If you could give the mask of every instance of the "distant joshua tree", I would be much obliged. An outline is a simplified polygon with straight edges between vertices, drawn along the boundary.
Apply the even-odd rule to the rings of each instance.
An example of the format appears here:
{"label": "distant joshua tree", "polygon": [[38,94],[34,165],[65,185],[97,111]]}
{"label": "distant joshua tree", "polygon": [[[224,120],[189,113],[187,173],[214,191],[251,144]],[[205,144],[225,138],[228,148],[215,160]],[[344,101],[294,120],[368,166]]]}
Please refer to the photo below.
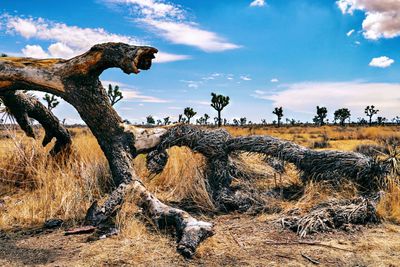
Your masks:
{"label": "distant joshua tree", "polygon": [[279,128],[281,124],[281,120],[284,115],[283,114],[283,108],[281,107],[275,107],[274,111],[272,113],[276,115],[277,117],[278,126]]}
{"label": "distant joshua tree", "polygon": [[317,106],[316,108],[317,110],[317,114],[313,119],[314,123],[320,126],[321,126],[325,125],[325,121],[327,116],[327,112],[328,112],[326,107],[321,107]]}
{"label": "distant joshua tree", "polygon": [[165,117],[164,119],[163,117],[163,122],[165,126],[170,124],[171,123],[170,118],[171,117]]}
{"label": "distant joshua tree", "polygon": [[194,111],[193,108],[189,107],[186,107],[184,110],[184,114],[187,118],[187,123],[190,124],[190,119],[196,115],[198,113]]}
{"label": "distant joshua tree", "polygon": [[345,121],[350,118],[351,114],[349,109],[345,108],[343,108],[336,110],[334,113],[334,117],[335,123],[338,119],[340,124],[342,126],[346,125],[345,124]]}
{"label": "distant joshua tree", "polygon": [[221,116],[221,111],[228,105],[230,100],[229,96],[218,95],[214,93],[211,93],[212,98],[211,101],[212,102],[211,105],[218,113],[218,127],[221,127],[222,123]]}
{"label": "distant joshua tree", "polygon": [[377,121],[378,125],[384,125],[387,121],[388,120],[384,117],[377,117]]}
{"label": "distant joshua tree", "polygon": [[240,123],[239,120],[235,119],[233,119],[233,123],[235,126],[239,126]]}
{"label": "distant joshua tree", "polygon": [[373,105],[369,106],[367,106],[364,111],[367,116],[368,118],[369,116],[369,126],[373,125],[372,124],[372,117],[378,113],[380,111],[374,108],[376,107]]}
{"label": "distant joshua tree", "polygon": [[246,117],[242,117],[242,119],[241,117],[239,122],[241,126],[242,126],[246,125],[247,119]]}
{"label": "distant joshua tree", "polygon": [[207,122],[210,117],[206,112],[203,117],[204,117],[204,124],[206,125],[209,123]]}
{"label": "distant joshua tree", "polygon": [[184,122],[183,119],[184,119],[182,114],[179,114],[178,117],[178,123],[180,123]]}
{"label": "distant joshua tree", "polygon": [[155,121],[152,115],[150,115],[146,117],[146,123],[149,125],[154,125],[155,123]]}
{"label": "distant joshua tree", "polygon": [[400,124],[400,116],[397,116],[393,118],[392,121],[393,123]]}
{"label": "distant joshua tree", "polygon": [[157,120],[157,125],[162,125],[162,120],[160,119]]}
{"label": "distant joshua tree", "polygon": [[115,84],[114,89],[111,84],[109,84],[107,94],[108,97],[112,106],[113,106],[121,100],[123,99],[123,96],[118,85],[116,85]]}
{"label": "distant joshua tree", "polygon": [[55,95],[51,95],[49,94],[47,92],[43,98],[47,103],[47,107],[50,111],[59,105],[60,102],[58,101],[57,97],[53,96]]}

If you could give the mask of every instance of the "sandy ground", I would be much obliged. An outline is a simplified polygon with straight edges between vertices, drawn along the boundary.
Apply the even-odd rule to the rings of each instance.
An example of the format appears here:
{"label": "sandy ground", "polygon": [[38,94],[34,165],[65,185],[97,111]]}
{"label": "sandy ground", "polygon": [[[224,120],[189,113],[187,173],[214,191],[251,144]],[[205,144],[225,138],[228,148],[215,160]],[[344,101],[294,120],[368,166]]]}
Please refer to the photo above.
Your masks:
{"label": "sandy ground", "polygon": [[262,215],[257,217],[242,215],[224,215],[213,218],[216,234],[207,240],[200,246],[196,255],[192,260],[186,260],[175,252],[175,242],[173,237],[160,232],[156,232],[149,228],[145,234],[151,236],[142,242],[140,237],[115,236],[107,239],[93,242],[87,242],[88,235],[64,236],[63,229],[54,230],[32,229],[16,229],[0,234],[0,266],[7,266],[311,266],[315,265],[324,266],[400,266],[400,226],[386,223],[375,226],[362,227],[351,232],[338,231],[309,236],[305,239],[299,240],[295,233],[283,229],[275,222],[277,217]]}

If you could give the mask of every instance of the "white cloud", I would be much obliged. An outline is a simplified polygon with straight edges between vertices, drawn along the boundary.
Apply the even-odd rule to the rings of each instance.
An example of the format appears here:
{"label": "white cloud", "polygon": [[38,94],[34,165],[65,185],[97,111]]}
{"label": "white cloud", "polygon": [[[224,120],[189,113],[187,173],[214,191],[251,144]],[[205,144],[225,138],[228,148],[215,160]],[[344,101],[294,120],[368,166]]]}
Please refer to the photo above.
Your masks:
{"label": "white cloud", "polygon": [[390,57],[382,56],[381,57],[373,58],[369,64],[369,66],[382,68],[386,68],[390,66],[394,63],[394,60],[389,58]]}
{"label": "white cloud", "polygon": [[186,83],[189,88],[193,88],[196,89],[204,82],[200,81],[185,80],[181,80],[181,82]]}
{"label": "white cloud", "polygon": [[353,14],[357,10],[365,12],[366,16],[362,24],[365,38],[375,40],[382,38],[392,38],[400,36],[400,1],[396,0],[337,0],[337,4],[343,14]]}
{"label": "white cloud", "polygon": [[75,56],[75,51],[71,48],[64,44],[59,42],[56,43],[52,44],[48,47],[49,54],[50,53],[53,57],[66,58],[70,58],[74,56]]}
{"label": "white cloud", "polygon": [[245,81],[249,81],[252,80],[251,77],[247,76],[242,75],[244,76],[240,76],[240,79]]}
{"label": "white cloud", "polygon": [[27,57],[38,58],[48,58],[49,56],[42,48],[41,46],[37,45],[27,45],[22,49],[22,53]]}
{"label": "white cloud", "polygon": [[30,19],[15,18],[10,20],[7,26],[9,27],[7,28],[12,28],[22,36],[26,38],[29,38],[33,36],[37,33],[37,28],[34,22]]}
{"label": "white cloud", "polygon": [[260,7],[265,6],[266,2],[265,4],[265,0],[255,0],[251,2],[250,5],[252,7]]}
{"label": "white cloud", "polygon": [[162,0],[104,0],[109,3],[120,4],[126,4],[132,7],[133,14],[136,16],[135,22],[145,23],[149,29],[158,35],[172,43],[196,47],[207,52],[218,52],[240,48],[240,46],[229,42],[214,32],[202,29],[198,24],[187,19],[186,13],[182,7]]}
{"label": "white cloud", "polygon": [[356,31],[353,29],[349,31],[345,34],[348,36],[349,37]]}
{"label": "white cloud", "polygon": [[118,85],[119,86],[123,96],[123,99],[120,101],[127,102],[135,102],[156,103],[164,103],[171,102],[168,100],[159,98],[151,96],[144,95],[139,91],[135,88],[129,85],[116,81],[102,80],[101,82],[103,86],[103,87],[108,88],[108,87],[110,83],[113,87],[114,86]]}
{"label": "white cloud", "polygon": [[[37,44],[33,47],[23,49],[24,56],[32,56],[36,54],[43,55],[47,54],[47,57],[54,57],[69,58],[84,53],[92,46],[99,43],[112,42],[121,42],[133,45],[146,45],[145,42],[135,37],[110,33],[101,28],[82,28],[75,26],[69,26],[65,24],[47,21],[42,18],[35,19],[33,18],[22,18],[8,15],[0,16],[0,25],[4,24],[8,33],[17,34],[29,39],[34,39],[54,42],[48,47],[47,52]],[[162,52],[158,52],[155,62],[161,63],[189,59],[190,57],[186,55],[179,55]],[[39,53],[40,50],[45,53]]]}
{"label": "white cloud", "polygon": [[196,47],[206,52],[219,52],[239,48],[239,46],[235,44],[226,41],[215,33],[198,28],[198,25],[180,22],[166,21],[150,19],[142,19],[141,21],[145,22],[153,30],[165,39],[175,44],[181,44]]}
{"label": "white cloud", "polygon": [[173,54],[162,52],[158,52],[155,56],[154,62],[158,63],[162,63],[178,61],[186,60],[191,59],[191,57],[187,55],[181,55]]}
{"label": "white cloud", "polygon": [[352,117],[356,118],[360,116],[364,116],[364,107],[373,104],[381,110],[380,115],[385,116],[389,118],[394,116],[399,115],[400,97],[400,84],[382,83],[367,83],[354,81],[356,82],[309,82],[290,84],[279,88],[283,90],[272,92],[257,91],[252,96],[256,98],[272,101],[273,106],[282,106],[287,109],[297,112],[312,114],[316,113],[314,108],[318,105],[326,106],[331,114],[338,108],[347,107],[352,111]]}
{"label": "white cloud", "polygon": [[270,80],[271,83],[275,83],[279,82],[279,79],[275,78],[274,78]]}

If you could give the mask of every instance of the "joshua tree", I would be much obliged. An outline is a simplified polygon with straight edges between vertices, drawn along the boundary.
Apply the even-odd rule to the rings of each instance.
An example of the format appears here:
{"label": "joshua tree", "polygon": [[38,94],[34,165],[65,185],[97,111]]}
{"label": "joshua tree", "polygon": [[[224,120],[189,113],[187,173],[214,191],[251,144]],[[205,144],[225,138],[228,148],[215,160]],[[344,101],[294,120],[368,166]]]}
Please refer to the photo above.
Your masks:
{"label": "joshua tree", "polygon": [[365,111],[365,113],[369,118],[369,126],[373,125],[372,124],[372,117],[378,113],[380,111],[374,108],[376,107],[373,105],[366,107],[364,113]]}
{"label": "joshua tree", "polygon": [[207,122],[209,118],[210,118],[208,114],[205,113],[204,116],[204,124],[206,125],[209,123]]}
{"label": "joshua tree", "polygon": [[109,84],[107,94],[108,97],[112,106],[113,106],[118,102],[123,99],[123,96],[121,91],[120,90],[118,85],[116,85],[115,84],[114,89],[111,84]]}
{"label": "joshua tree", "polygon": [[162,120],[160,119],[157,120],[157,125],[162,125]]}
{"label": "joshua tree", "polygon": [[198,113],[194,111],[193,108],[187,107],[184,110],[184,114],[187,118],[187,123],[190,124],[190,119],[196,115]]}
{"label": "joshua tree", "polygon": [[171,123],[170,118],[171,117],[165,117],[164,119],[163,117],[164,125],[169,125]]}
{"label": "joshua tree", "polygon": [[178,123],[185,122],[183,120],[183,116],[184,115],[180,114],[178,116]]}
{"label": "joshua tree", "polygon": [[325,125],[325,120],[327,116],[327,108],[325,107],[320,107],[318,106],[316,107],[317,111],[317,115],[315,116],[313,120],[314,122],[315,123],[321,126]]}
{"label": "joshua tree", "polygon": [[51,95],[49,94],[47,92],[43,98],[47,103],[47,109],[51,111],[53,109],[57,106],[58,106],[60,102],[58,100],[54,95]]}
{"label": "joshua tree", "polygon": [[241,119],[240,117],[240,125],[242,126],[246,125],[247,119],[246,117],[242,117]]}
{"label": "joshua tree", "polygon": [[275,107],[274,111],[272,113],[276,115],[277,116],[278,126],[279,128],[281,124],[281,120],[283,116],[283,108],[281,107]]}
{"label": "joshua tree", "polygon": [[233,123],[235,126],[239,126],[240,122],[239,124],[239,120],[235,119],[233,119]]}
{"label": "joshua tree", "polygon": [[218,113],[218,127],[221,127],[222,123],[221,116],[221,112],[224,108],[224,107],[228,105],[230,100],[229,96],[218,95],[214,93],[211,93],[212,98],[211,101],[212,102],[211,105]]}
{"label": "joshua tree", "polygon": [[152,125],[155,124],[155,121],[152,115],[150,115],[146,117],[146,122],[148,125]]}
{"label": "joshua tree", "polygon": [[351,115],[350,110],[346,108],[342,108],[337,110],[334,112],[334,121],[339,120],[341,126],[344,126],[346,119],[349,119]]}
{"label": "joshua tree", "polygon": [[400,116],[397,116],[393,118],[392,121],[393,123],[400,124]]}
{"label": "joshua tree", "polygon": [[377,121],[378,125],[384,125],[387,121],[388,120],[384,117],[377,117]]}

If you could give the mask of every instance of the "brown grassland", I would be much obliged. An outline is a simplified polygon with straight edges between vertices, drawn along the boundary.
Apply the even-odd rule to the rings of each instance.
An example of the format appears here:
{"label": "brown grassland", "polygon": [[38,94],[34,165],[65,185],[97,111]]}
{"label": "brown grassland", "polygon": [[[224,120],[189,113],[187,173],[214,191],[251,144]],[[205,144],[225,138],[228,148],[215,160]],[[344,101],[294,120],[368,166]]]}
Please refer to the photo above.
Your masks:
{"label": "brown grassland", "polygon": [[[256,214],[213,214],[213,204],[207,194],[203,173],[205,165],[204,157],[185,148],[171,148],[168,164],[160,175],[152,175],[147,171],[143,154],[135,159],[135,169],[149,189],[162,200],[175,205],[184,205],[187,210],[196,205],[194,216],[211,221],[215,224],[215,235],[202,243],[193,259],[186,260],[175,251],[175,238],[164,231],[158,230],[144,217],[133,203],[133,196],[125,202],[117,218],[121,234],[102,240],[87,242],[88,235],[64,236],[64,228],[80,225],[90,204],[96,199],[105,199],[110,180],[108,166],[100,148],[88,129],[82,128],[72,128],[74,154],[62,165],[46,155],[49,148],[42,148],[39,140],[28,139],[21,131],[9,130],[0,131],[0,266],[22,266],[26,265],[49,266],[218,266],[304,266],[313,265],[310,259],[317,260],[321,266],[400,266],[400,188],[394,183],[390,184],[386,193],[378,205],[378,211],[384,223],[377,225],[360,227],[347,231],[339,230],[306,236],[302,245],[296,233],[282,229],[277,221],[286,211],[296,208],[305,211],[317,203],[334,198],[338,199],[356,196],[358,192],[352,184],[343,184],[339,190],[322,183],[310,183],[305,186],[304,193],[293,199],[278,199],[273,205],[280,208],[280,213],[263,212]],[[371,127],[349,127],[343,128],[334,126],[318,127],[230,127],[226,129],[235,136],[265,134],[289,140],[308,147],[325,137],[329,137],[329,147],[324,149],[353,150],[360,144],[375,144],[381,136],[400,135],[400,127],[393,126]],[[290,165],[281,179],[275,179],[274,172],[258,155],[242,154],[243,168],[250,168],[255,174],[253,184],[259,190],[266,190],[279,185],[301,184],[298,174]],[[51,218],[59,218],[65,220],[62,228],[57,230],[46,230],[42,228],[43,222]]]}

